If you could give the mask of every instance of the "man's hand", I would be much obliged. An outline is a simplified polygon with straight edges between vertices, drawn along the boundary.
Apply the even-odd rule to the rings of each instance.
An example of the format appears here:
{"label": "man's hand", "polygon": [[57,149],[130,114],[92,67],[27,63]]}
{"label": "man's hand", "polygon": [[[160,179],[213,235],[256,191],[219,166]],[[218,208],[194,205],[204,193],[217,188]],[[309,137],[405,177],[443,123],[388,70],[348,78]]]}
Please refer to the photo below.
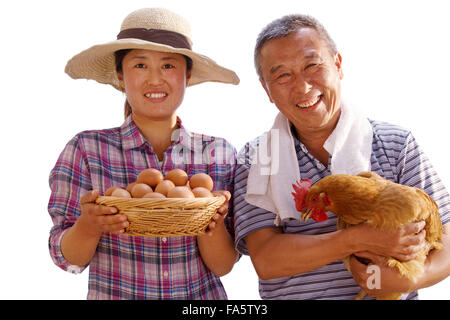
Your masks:
{"label": "man's hand", "polygon": [[351,228],[359,228],[360,242],[363,245],[364,249],[357,251],[369,251],[378,255],[392,257],[403,262],[416,258],[418,252],[424,247],[426,242],[425,240],[426,232],[424,228],[425,224],[424,220],[416,223],[408,223],[394,231],[388,231],[376,229],[363,225],[359,225]]}
{"label": "man's hand", "polygon": [[[350,267],[354,278],[357,283],[369,296],[374,297],[380,296],[392,293],[404,293],[413,291],[414,286],[414,282],[405,277],[401,276],[397,268],[386,266],[386,258],[369,252],[358,252],[351,256],[350,261]],[[368,265],[361,263],[357,258],[361,260],[368,260],[371,262]],[[375,279],[379,286],[377,287],[373,285]],[[371,268],[371,266],[377,266],[378,268]]]}

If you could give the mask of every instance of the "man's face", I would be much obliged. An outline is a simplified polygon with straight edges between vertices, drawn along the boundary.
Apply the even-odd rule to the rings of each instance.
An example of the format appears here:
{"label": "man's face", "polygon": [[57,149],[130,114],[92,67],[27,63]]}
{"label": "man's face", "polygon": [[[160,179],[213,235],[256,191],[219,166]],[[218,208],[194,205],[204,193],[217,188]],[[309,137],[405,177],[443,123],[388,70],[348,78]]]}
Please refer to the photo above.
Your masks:
{"label": "man's face", "polygon": [[327,45],[321,38],[317,31],[311,28],[303,28],[292,33],[286,37],[270,40],[264,44],[261,50],[260,61],[262,76],[261,82],[268,95],[271,102],[275,104],[278,108],[295,126],[300,133],[310,131],[328,129],[332,130],[337,122],[340,112],[340,81],[343,76],[341,68],[341,56],[337,54],[333,56],[330,52]]}

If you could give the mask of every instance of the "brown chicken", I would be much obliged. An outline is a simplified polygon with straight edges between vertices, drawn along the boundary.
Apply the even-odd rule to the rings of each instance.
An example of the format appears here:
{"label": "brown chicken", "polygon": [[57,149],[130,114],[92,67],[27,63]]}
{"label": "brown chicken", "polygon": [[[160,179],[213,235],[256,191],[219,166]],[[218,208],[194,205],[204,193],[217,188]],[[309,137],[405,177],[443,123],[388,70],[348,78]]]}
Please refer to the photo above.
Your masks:
{"label": "brown chicken", "polygon": [[[342,174],[329,175],[312,185],[308,179],[301,180],[295,185],[293,194],[297,210],[302,213],[301,217],[305,221],[310,217],[317,222],[321,222],[327,219],[326,211],[334,213],[338,218],[337,228],[342,229],[353,225],[364,224],[384,230],[394,230],[409,222],[426,221],[426,245],[413,260],[401,262],[391,257],[386,257],[386,262],[388,266],[397,268],[401,275],[413,281],[422,273],[424,263],[428,254],[432,249],[441,249],[442,227],[437,204],[423,191],[417,188],[397,184],[387,180],[372,172],[363,172],[355,176]],[[400,299],[402,292],[376,297],[380,300],[396,300]],[[350,257],[346,257],[343,261],[347,269],[351,272],[349,265]],[[362,290],[355,299],[362,299],[366,293]]]}

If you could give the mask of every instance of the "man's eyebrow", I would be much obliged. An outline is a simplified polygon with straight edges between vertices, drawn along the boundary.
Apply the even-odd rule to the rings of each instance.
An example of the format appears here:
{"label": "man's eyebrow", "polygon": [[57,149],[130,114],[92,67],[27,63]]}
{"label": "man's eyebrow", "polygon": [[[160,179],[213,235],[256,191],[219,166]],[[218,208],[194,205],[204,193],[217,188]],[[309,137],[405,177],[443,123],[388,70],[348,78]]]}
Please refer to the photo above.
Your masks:
{"label": "man's eyebrow", "polygon": [[276,65],[278,66],[271,67],[270,70],[270,74],[273,74],[274,73],[284,65]]}
{"label": "man's eyebrow", "polygon": [[320,55],[315,52],[309,52],[311,53],[307,53],[304,57],[306,59],[310,59],[320,57]]}
{"label": "man's eyebrow", "polygon": [[[302,58],[305,59],[311,59],[320,57],[320,55],[315,52],[308,52],[310,53],[306,53],[306,55]],[[269,69],[270,74],[273,74],[277,71],[282,67],[283,67],[283,64],[279,64],[281,65],[277,65],[270,68],[270,71]]]}

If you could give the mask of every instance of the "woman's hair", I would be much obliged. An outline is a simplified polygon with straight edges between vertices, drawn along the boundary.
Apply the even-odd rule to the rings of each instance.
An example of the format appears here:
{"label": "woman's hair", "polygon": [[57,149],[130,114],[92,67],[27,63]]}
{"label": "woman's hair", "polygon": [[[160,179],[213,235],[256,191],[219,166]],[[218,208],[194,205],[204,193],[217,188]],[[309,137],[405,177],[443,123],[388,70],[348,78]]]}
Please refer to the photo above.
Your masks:
{"label": "woman's hair", "polygon": [[[122,65],[123,60],[127,53],[134,49],[122,49],[124,50],[119,50],[115,52],[114,51],[115,58],[116,73],[121,73],[123,72]],[[187,56],[183,55],[186,61],[186,73],[188,73],[192,70],[193,62],[191,58]],[[126,119],[130,114],[131,114],[132,110],[130,105],[129,104],[127,99],[126,98],[124,109],[124,115]]]}
{"label": "woman's hair", "polygon": [[259,34],[256,42],[254,54],[254,60],[255,66],[258,76],[262,79],[262,75],[260,63],[260,54],[262,46],[268,41],[274,39],[286,37],[290,34],[302,28],[312,28],[316,30],[328,46],[331,54],[333,55],[337,53],[337,49],[334,41],[333,41],[324,27],[320,22],[311,16],[298,14],[291,15],[287,15],[268,24]]}

